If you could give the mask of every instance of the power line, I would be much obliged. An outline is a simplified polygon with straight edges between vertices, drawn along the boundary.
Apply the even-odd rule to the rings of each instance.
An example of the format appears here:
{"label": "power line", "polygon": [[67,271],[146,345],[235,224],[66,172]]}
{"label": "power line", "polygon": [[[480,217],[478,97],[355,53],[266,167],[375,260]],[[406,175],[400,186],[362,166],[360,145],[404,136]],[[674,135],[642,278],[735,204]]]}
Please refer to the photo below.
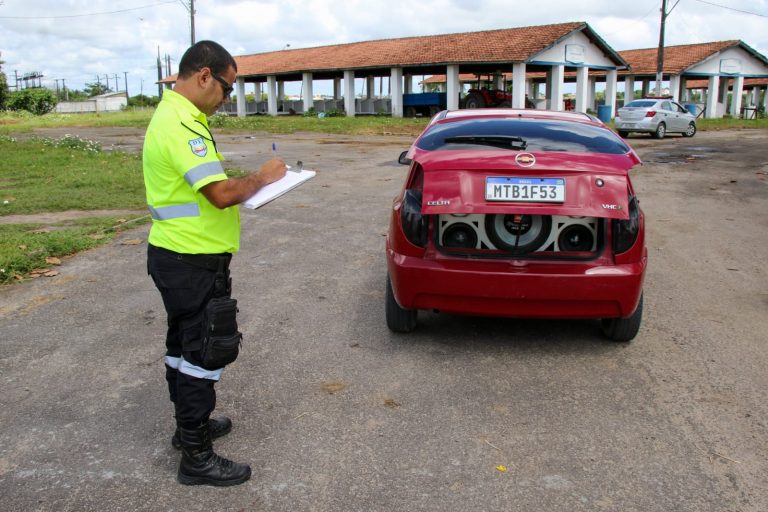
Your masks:
{"label": "power line", "polygon": [[132,11],[144,9],[177,2],[174,0],[169,0],[163,2],[137,7],[111,11],[100,12],[81,14],[53,16],[0,16],[0,19],[26,19],[30,20],[47,19],[57,19],[72,18],[94,16],[101,15],[122,13]]}
{"label": "power line", "polygon": [[737,12],[761,17],[768,18],[768,15],[753,12],[742,10],[711,2],[704,0],[694,0],[701,3],[713,6],[719,7]]}

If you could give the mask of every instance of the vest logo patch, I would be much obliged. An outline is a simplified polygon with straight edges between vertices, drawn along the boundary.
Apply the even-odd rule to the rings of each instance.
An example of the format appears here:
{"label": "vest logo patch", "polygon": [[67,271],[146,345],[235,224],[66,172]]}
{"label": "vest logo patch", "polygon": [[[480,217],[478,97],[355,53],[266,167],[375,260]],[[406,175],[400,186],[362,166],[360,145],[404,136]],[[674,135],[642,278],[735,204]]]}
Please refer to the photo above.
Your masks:
{"label": "vest logo patch", "polygon": [[189,140],[188,143],[191,149],[194,154],[200,157],[205,157],[207,154],[207,146],[204,141],[202,137],[200,137],[195,139]]}

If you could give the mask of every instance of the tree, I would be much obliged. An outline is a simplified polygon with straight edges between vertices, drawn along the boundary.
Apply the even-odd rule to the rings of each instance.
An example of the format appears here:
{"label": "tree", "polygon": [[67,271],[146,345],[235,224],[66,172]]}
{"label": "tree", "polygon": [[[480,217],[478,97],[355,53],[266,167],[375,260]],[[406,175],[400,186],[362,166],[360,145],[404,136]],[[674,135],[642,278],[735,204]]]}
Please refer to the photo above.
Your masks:
{"label": "tree", "polygon": [[55,108],[57,101],[55,93],[49,89],[41,88],[29,88],[11,93],[7,102],[7,107],[11,110],[25,110],[37,115],[42,115],[51,111]]}
{"label": "tree", "polygon": [[5,62],[0,59],[0,110],[4,109],[7,101],[9,92],[6,75],[2,70],[2,65]]}
{"label": "tree", "polygon": [[86,83],[84,91],[89,97],[91,97],[107,93],[113,90],[109,88],[104,84],[96,82],[98,83]]}

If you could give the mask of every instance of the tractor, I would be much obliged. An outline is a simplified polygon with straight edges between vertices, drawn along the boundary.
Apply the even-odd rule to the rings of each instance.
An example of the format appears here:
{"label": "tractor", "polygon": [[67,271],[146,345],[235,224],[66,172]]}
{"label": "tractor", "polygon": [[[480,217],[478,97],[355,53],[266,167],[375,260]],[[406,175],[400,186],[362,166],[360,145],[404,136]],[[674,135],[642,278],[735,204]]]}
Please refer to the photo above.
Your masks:
{"label": "tractor", "polygon": [[[502,75],[502,89],[494,89],[497,78],[501,75],[491,74],[487,75],[476,75],[476,79],[471,85],[467,95],[463,101],[462,108],[468,109],[487,108],[509,108],[512,104],[512,94],[506,91]],[[534,108],[534,105],[526,95],[525,103],[527,108]]]}

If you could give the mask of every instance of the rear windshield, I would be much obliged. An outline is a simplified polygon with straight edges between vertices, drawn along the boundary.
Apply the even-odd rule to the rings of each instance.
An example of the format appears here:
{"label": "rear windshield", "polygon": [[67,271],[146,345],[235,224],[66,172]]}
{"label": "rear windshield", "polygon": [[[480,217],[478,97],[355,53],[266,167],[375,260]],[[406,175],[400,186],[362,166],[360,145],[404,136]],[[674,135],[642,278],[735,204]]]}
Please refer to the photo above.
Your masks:
{"label": "rear windshield", "polygon": [[656,102],[655,100],[636,100],[624,105],[625,107],[646,108],[655,106]]}
{"label": "rear windshield", "polygon": [[619,138],[611,132],[602,128],[585,124],[552,120],[505,118],[459,120],[447,123],[435,123],[417,143],[418,147],[425,150],[486,149],[498,150],[498,146],[451,142],[446,142],[447,139],[459,136],[491,136],[498,135],[519,137],[527,143],[525,151],[538,151],[623,154],[629,152],[629,147]]}

